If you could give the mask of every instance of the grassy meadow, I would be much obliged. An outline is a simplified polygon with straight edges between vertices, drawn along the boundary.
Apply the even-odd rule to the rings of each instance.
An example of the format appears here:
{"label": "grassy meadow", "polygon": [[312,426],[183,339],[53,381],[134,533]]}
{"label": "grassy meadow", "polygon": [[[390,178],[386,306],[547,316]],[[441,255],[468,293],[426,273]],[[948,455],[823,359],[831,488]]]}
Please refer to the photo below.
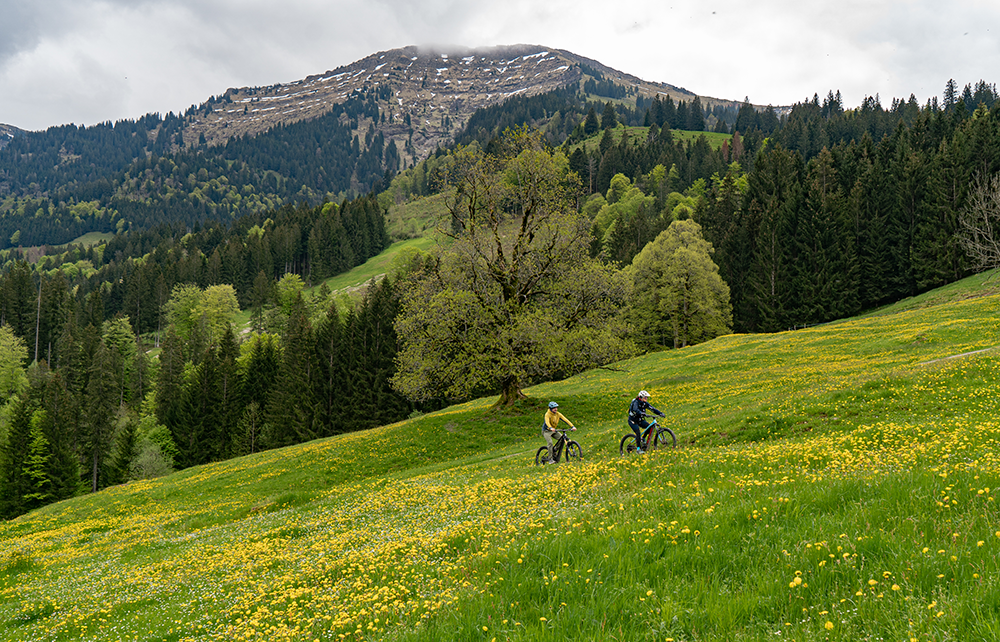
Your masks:
{"label": "grassy meadow", "polygon": [[[1000,330],[995,279],[976,278],[856,319],[775,335],[733,335],[681,350],[652,354],[526,390],[530,399],[503,414],[489,410],[494,399],[482,399],[392,425],[201,467],[59,503],[0,525],[0,640],[519,640],[850,640],[931,641],[1000,639],[1000,422]],[[623,459],[616,453],[627,403],[640,388],[647,388],[679,437],[679,449]],[[580,429],[572,435],[584,446],[583,462],[532,467],[544,403],[552,398]]]}

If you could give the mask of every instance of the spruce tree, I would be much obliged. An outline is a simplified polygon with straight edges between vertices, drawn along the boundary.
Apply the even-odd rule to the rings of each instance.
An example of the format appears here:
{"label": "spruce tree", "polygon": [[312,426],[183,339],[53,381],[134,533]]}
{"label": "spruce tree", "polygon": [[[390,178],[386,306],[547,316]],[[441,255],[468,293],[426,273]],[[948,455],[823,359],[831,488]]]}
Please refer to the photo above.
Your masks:
{"label": "spruce tree", "polygon": [[220,416],[222,404],[218,355],[215,348],[208,348],[202,356],[189,381],[183,388],[183,404],[180,410],[180,416],[172,433],[179,452],[177,464],[182,468],[213,462],[221,459],[226,448],[224,430]]}
{"label": "spruce tree", "polygon": [[240,401],[240,380],[238,374],[239,347],[231,328],[227,328],[220,341],[218,352],[218,378],[217,382],[219,401],[218,417],[220,434],[220,456],[225,457],[231,457],[234,450],[234,443],[242,409]]}
{"label": "spruce tree", "polygon": [[795,295],[793,287],[790,258],[794,238],[795,222],[801,199],[801,156],[777,146],[773,149],[758,155],[755,170],[748,177],[748,189],[746,197],[748,219],[747,224],[752,231],[753,258],[747,286],[751,304],[743,312],[746,316],[744,323],[750,331],[769,332],[787,329],[789,322],[788,310],[795,307]]}
{"label": "spruce tree", "polygon": [[11,327],[15,334],[25,340],[26,344],[34,345],[37,311],[38,293],[32,280],[31,268],[26,261],[18,261],[2,279],[2,322]]}
{"label": "spruce tree", "polygon": [[86,390],[83,418],[82,452],[90,470],[91,491],[95,492],[111,482],[111,462],[109,458],[113,436],[115,415],[118,408],[119,391],[112,352],[99,340],[88,371],[89,378]]}
{"label": "spruce tree", "polygon": [[42,425],[50,445],[52,456],[48,462],[52,501],[57,501],[74,496],[80,491],[80,469],[77,448],[78,439],[77,430],[78,404],[67,388],[61,372],[56,371],[48,374],[44,380],[44,388],[41,394],[41,407],[44,411]]}
{"label": "spruce tree", "polygon": [[687,124],[685,128],[691,131],[705,131],[705,115],[699,97],[696,95],[688,109],[687,118]]}
{"label": "spruce tree", "polygon": [[304,301],[299,293],[293,304],[286,332],[282,338],[283,352],[276,382],[268,400],[268,423],[271,429],[270,442],[272,448],[300,443],[314,439],[320,435],[319,427],[315,423],[315,400],[316,356],[312,329],[309,322]]}
{"label": "spruce tree", "polygon": [[37,413],[32,416],[29,437],[30,444],[23,471],[30,492],[24,495],[24,509],[29,511],[49,503],[52,499],[52,481],[49,476],[49,461],[52,457],[51,446],[41,426],[41,415]]}
{"label": "spruce tree", "polygon": [[601,119],[601,129],[605,130],[615,128],[618,123],[617,115],[613,103],[609,101],[605,104]]}
{"label": "spruce tree", "polygon": [[109,467],[109,476],[111,483],[118,484],[129,481],[130,470],[133,462],[138,455],[137,428],[133,417],[127,417],[115,432],[111,463]]}
{"label": "spruce tree", "polygon": [[317,393],[316,422],[321,434],[325,436],[347,431],[345,418],[352,413],[352,390],[355,384],[354,365],[351,361],[352,351],[346,340],[344,323],[336,307],[331,306],[316,329],[317,374],[316,389]]}
{"label": "spruce tree", "polygon": [[41,302],[37,333],[37,349],[34,360],[44,359],[54,368],[57,360],[55,352],[56,344],[65,324],[69,314],[69,300],[68,285],[63,273],[60,269],[55,275],[44,279],[41,288]]}
{"label": "spruce tree", "polygon": [[589,137],[596,133],[601,129],[595,109],[592,105],[585,118],[583,130],[586,137]]}
{"label": "spruce tree", "polygon": [[155,395],[156,413],[159,422],[168,428],[178,446],[181,440],[184,370],[185,364],[182,341],[175,331],[173,326],[169,326],[161,345],[160,366]]}
{"label": "spruce tree", "polygon": [[25,497],[33,492],[31,478],[25,473],[31,450],[31,437],[33,406],[26,395],[20,395],[14,399],[10,411],[6,439],[0,440],[0,515],[8,519],[24,513],[27,509]]}
{"label": "spruce tree", "polygon": [[825,149],[808,166],[803,203],[797,218],[791,266],[796,294],[794,309],[789,309],[789,320],[794,325],[805,325],[825,322],[857,312],[857,293],[854,287],[855,281],[849,277],[849,270],[855,265],[853,243],[846,225],[846,204],[830,152]]}

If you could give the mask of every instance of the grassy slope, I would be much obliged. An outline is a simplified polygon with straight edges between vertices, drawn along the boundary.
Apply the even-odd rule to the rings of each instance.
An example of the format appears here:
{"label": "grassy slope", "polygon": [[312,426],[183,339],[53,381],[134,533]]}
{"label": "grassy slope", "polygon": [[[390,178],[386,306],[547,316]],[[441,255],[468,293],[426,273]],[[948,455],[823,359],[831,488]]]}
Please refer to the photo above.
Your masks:
{"label": "grassy slope", "polygon": [[[1000,397],[999,296],[979,296],[996,286],[979,277],[871,315],[790,333],[730,336],[684,350],[654,354],[528,390],[532,400],[504,415],[490,414],[488,398],[365,433],[346,435],[194,469],[46,507],[0,526],[0,638],[14,640],[119,639],[672,640],[896,640],[997,639],[1000,634],[1000,527],[996,400]],[[647,387],[682,441],[680,449],[627,460],[616,456],[625,405],[637,389]],[[578,426],[585,461],[538,469],[531,465],[543,404],[552,397]]]}

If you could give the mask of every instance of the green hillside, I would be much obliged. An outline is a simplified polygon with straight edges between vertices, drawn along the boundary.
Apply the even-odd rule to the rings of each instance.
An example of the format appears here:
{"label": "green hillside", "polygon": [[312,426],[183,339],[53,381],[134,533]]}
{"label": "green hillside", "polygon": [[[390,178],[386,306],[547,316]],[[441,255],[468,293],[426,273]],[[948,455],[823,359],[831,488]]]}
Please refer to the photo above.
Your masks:
{"label": "green hillside", "polygon": [[[11,640],[981,640],[1000,638],[1000,531],[997,403],[1000,393],[996,281],[979,276],[867,316],[792,332],[729,336],[681,350],[653,354],[529,389],[530,400],[505,415],[492,414],[487,398],[393,425],[191,469],[49,506],[0,525],[0,639]],[[616,454],[626,405],[639,388],[647,388],[680,438],[679,448],[626,459]],[[531,465],[544,403],[551,398],[580,429],[573,435],[584,447],[584,461],[540,468]]]}

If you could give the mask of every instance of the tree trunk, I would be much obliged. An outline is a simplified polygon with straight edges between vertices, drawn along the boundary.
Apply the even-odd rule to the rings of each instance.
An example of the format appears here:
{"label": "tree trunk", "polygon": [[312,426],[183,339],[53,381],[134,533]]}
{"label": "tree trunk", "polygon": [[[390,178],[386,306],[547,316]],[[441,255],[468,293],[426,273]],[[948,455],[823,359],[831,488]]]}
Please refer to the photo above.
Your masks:
{"label": "tree trunk", "polygon": [[518,379],[512,376],[505,379],[500,395],[495,407],[499,408],[503,408],[511,406],[519,400],[528,398],[521,392]]}

